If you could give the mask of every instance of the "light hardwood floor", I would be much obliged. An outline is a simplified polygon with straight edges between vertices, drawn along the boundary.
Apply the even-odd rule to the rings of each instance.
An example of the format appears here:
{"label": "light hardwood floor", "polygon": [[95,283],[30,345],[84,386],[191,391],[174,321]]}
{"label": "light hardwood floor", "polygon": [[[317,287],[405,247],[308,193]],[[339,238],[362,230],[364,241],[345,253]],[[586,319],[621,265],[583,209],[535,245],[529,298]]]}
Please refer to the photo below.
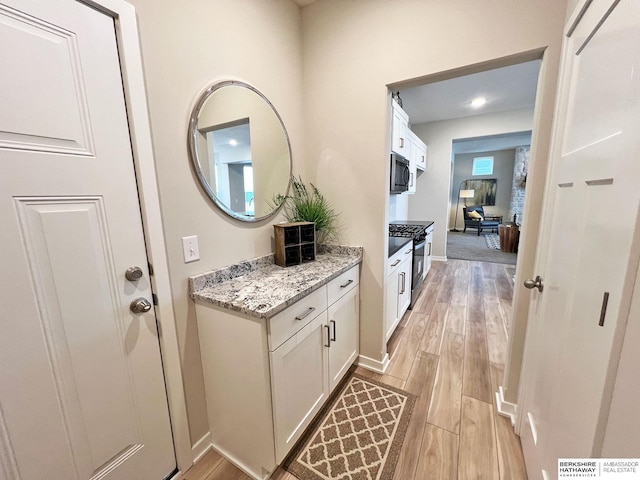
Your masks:
{"label": "light hardwood floor", "polygon": [[[396,468],[394,480],[527,480],[519,437],[514,434],[509,419],[496,414],[495,395],[503,375],[513,287],[514,266],[457,260],[447,262],[435,262],[413,310],[407,312],[388,345],[391,361],[387,371],[383,376],[358,367],[357,372],[416,394],[418,398]],[[212,450],[199,462],[182,476],[180,480],[251,480],[248,476],[234,467]],[[297,480],[294,476],[280,469],[271,478],[277,480]]]}

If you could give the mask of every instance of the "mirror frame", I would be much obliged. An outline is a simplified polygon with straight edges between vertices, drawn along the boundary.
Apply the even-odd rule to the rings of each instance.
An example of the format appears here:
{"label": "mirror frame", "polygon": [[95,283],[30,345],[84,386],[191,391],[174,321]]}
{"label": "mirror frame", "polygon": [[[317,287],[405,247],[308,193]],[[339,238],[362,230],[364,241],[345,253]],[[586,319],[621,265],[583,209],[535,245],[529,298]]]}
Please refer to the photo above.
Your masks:
{"label": "mirror frame", "polygon": [[251,85],[241,81],[233,80],[227,80],[212,84],[201,93],[192,111],[189,122],[188,133],[188,149],[192,165],[194,168],[201,186],[211,200],[222,212],[235,219],[245,222],[253,223],[262,221],[275,215],[282,206],[282,202],[268,214],[261,217],[243,215],[239,214],[220,201],[202,170],[198,154],[197,143],[198,121],[202,108],[211,95],[215,92],[225,87],[234,86],[245,88],[257,94],[271,109],[274,113],[282,129],[287,147],[289,159],[289,177],[286,190],[283,196],[287,196],[291,187],[291,180],[293,172],[293,167],[291,147],[289,137],[283,121],[279,114],[271,102],[261,92]]}

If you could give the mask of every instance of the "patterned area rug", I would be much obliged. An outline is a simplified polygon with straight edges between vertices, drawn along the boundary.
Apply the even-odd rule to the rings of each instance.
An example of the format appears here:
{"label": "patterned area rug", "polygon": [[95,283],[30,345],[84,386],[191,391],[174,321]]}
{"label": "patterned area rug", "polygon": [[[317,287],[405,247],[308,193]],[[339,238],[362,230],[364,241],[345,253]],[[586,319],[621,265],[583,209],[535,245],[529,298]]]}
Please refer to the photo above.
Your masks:
{"label": "patterned area rug", "polygon": [[314,423],[283,464],[284,468],[302,480],[326,480],[333,479],[356,480],[391,480],[416,399],[414,395],[387,385],[353,374],[344,385],[341,391]]}
{"label": "patterned area rug", "polygon": [[488,248],[491,249],[496,250],[500,250],[500,244],[499,235],[494,233],[489,233],[491,234],[485,234],[484,237]]}

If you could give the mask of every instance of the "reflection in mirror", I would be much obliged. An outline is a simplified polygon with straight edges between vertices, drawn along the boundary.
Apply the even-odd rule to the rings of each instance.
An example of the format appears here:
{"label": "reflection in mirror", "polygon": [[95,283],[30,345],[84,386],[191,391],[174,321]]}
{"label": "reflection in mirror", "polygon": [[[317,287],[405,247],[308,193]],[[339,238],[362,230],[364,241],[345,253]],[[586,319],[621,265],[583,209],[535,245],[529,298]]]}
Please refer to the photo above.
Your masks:
{"label": "reflection in mirror", "polygon": [[230,81],[216,84],[205,91],[200,98],[191,117],[189,136],[189,147],[193,164],[204,189],[218,207],[231,216],[244,221],[259,221],[275,213],[279,205],[273,205],[273,200],[278,194],[287,195],[291,173],[291,158],[288,137],[281,119],[269,101],[254,88],[241,82]]}

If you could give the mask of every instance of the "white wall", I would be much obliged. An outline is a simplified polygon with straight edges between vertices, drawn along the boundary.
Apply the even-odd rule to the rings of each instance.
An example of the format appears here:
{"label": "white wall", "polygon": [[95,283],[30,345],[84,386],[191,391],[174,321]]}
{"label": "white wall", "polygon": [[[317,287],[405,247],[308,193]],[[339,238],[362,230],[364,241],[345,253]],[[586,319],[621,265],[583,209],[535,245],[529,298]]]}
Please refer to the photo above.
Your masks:
{"label": "white wall", "polygon": [[[450,198],[451,208],[449,214],[449,221],[447,229],[453,228],[460,184],[465,180],[490,179],[496,179],[496,193],[495,206],[482,206],[486,215],[502,215],[504,223],[508,220],[513,180],[513,174],[515,155],[515,148],[507,150],[491,151],[479,153],[467,153],[454,155],[454,168]],[[472,176],[473,162],[474,157],[484,157],[489,156],[494,157],[494,166],[492,175]],[[462,207],[466,204],[462,198],[457,209],[459,226],[464,227]],[[465,201],[467,205],[476,205],[472,198]],[[472,230],[475,234],[478,230]]]}
{"label": "white wall", "polygon": [[[507,2],[496,0],[415,1],[321,0],[303,8],[304,103],[307,161],[317,184],[343,214],[343,239],[345,243],[364,246],[364,261],[361,277],[361,353],[380,361],[386,352],[383,340],[384,285],[387,238],[388,202],[387,184],[390,111],[389,85],[396,86],[408,80],[418,81],[438,73],[470,65],[485,64],[493,59],[516,56],[523,61],[533,59],[532,55],[520,55],[526,52],[546,52],[540,82],[546,92],[540,110],[541,134],[539,138],[541,151],[547,149],[566,1],[542,0],[534,2]],[[434,166],[441,170],[443,164],[435,161],[421,177],[429,186],[423,190],[445,201],[446,207],[436,206],[427,215],[437,222],[436,239],[443,255],[444,237],[442,230],[448,209],[449,171],[434,171]]]}
{"label": "white wall", "polygon": [[[151,0],[128,0],[135,6],[138,15],[165,234],[184,377],[191,441],[195,444],[208,430],[198,336],[193,303],[188,298],[187,276],[272,252],[273,223],[282,220],[280,216],[259,224],[246,224],[230,219],[216,209],[199,187],[187,154],[187,130],[190,113],[198,95],[212,82],[230,79],[243,80],[260,90],[273,104],[280,114],[288,130],[294,158],[294,169],[299,171],[303,161],[302,114],[302,82],[300,10],[289,0],[191,0],[187,3]],[[183,264],[180,237],[198,234],[201,261]]]}
{"label": "white wall", "polygon": [[[300,10],[289,0],[193,0],[188,3],[130,0],[138,15],[161,200],[192,441],[196,442],[208,429],[197,333],[193,305],[187,297],[187,276],[272,251],[272,225],[281,216],[260,224],[241,224],[219,213],[198,186],[188,160],[186,144],[187,121],[195,99],[208,84],[225,79],[238,79],[252,84],[270,99],[282,117],[291,138],[295,173],[317,184],[342,215],[342,243],[365,246],[362,274],[362,353],[380,361],[385,353],[382,329],[384,261],[386,257],[388,209],[389,84],[526,52],[547,50],[541,79],[549,98],[553,99],[565,1],[543,0],[536,2],[505,2],[494,0],[413,1],[320,0]],[[179,237],[194,234],[199,236],[201,261],[184,265]],[[539,112],[541,122],[551,124],[548,98]],[[540,136],[541,151],[545,149],[547,139],[544,130]],[[392,34],[395,27],[401,27],[402,35]]]}

